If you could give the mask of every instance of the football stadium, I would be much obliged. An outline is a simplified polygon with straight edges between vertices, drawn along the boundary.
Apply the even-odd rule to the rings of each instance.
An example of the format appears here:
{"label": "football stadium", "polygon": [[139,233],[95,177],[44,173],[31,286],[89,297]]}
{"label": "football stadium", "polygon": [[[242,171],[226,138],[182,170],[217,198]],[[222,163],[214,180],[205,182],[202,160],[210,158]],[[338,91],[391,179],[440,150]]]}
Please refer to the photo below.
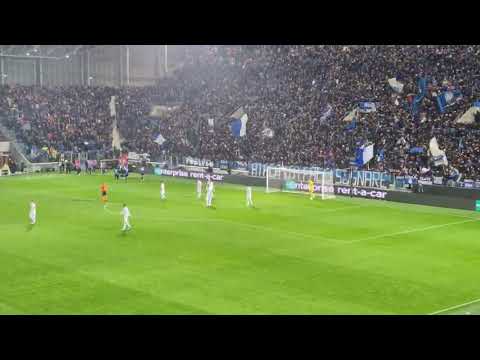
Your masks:
{"label": "football stadium", "polygon": [[480,314],[480,242],[480,106],[478,45],[101,45],[0,45],[0,312],[5,315],[131,314],[188,315],[471,315]]}

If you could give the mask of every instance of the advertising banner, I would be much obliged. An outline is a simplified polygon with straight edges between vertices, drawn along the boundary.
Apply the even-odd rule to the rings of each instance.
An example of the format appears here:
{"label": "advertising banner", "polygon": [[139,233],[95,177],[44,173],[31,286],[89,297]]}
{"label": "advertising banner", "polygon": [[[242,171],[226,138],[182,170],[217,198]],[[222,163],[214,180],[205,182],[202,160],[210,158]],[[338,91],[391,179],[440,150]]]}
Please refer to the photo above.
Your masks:
{"label": "advertising banner", "polygon": [[[308,192],[308,183],[306,182],[301,182],[303,181],[298,182],[290,179],[283,182],[282,186],[283,190],[290,191],[303,191]],[[314,186],[314,192],[317,193],[321,193],[322,188],[322,184],[315,183]],[[326,184],[324,193],[333,193],[333,186],[329,186],[327,185]]]}
{"label": "advertising banner", "polygon": [[213,182],[214,181],[220,182],[224,180],[224,176],[217,174],[209,174],[201,172],[178,170],[163,169],[157,166],[154,170],[154,175],[176,177],[206,180],[210,178]]}
{"label": "advertising banner", "polygon": [[338,195],[357,197],[364,198],[382,200],[388,200],[389,191],[358,187],[354,186],[350,187],[346,186],[335,186],[335,194]]}
{"label": "advertising banner", "polygon": [[[348,196],[372,199],[383,200],[387,200],[389,192],[384,190],[360,187],[357,186],[327,185],[324,188],[324,193],[328,193],[343,196]],[[287,191],[301,191],[308,192],[308,183],[304,182],[297,182],[293,180],[286,180],[282,185],[283,189]],[[314,186],[314,193],[321,193],[322,189],[322,185],[315,183]]]}
{"label": "advertising banner", "polygon": [[185,157],[185,165],[197,166],[202,167],[214,167],[214,162],[210,160],[196,158],[190,157]]}
{"label": "advertising banner", "polygon": [[433,183],[432,177],[420,177],[418,181],[419,184],[426,185],[432,185]]}

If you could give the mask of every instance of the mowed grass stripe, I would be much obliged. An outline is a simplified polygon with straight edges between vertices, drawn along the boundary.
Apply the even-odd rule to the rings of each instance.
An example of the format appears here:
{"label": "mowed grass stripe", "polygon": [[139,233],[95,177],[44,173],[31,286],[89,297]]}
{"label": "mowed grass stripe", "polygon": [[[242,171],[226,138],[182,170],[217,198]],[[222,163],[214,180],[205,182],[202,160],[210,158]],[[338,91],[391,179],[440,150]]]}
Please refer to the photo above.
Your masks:
{"label": "mowed grass stripe", "polygon": [[[21,271],[11,273],[4,271],[7,267],[15,269],[11,264],[0,265],[0,281],[5,277],[17,278],[0,287],[0,311],[7,313],[53,313],[58,299],[71,305],[57,307],[64,313],[85,313],[84,309],[94,313],[302,313],[424,314],[478,297],[478,289],[474,280],[479,274],[474,254],[479,249],[475,240],[479,225],[475,221],[454,225],[456,236],[441,224],[460,222],[459,218],[475,214],[434,208],[400,205],[346,198],[309,201],[306,196],[291,194],[265,194],[259,189],[254,189],[254,200],[258,209],[246,209],[244,187],[218,184],[215,202],[218,210],[205,210],[203,202],[196,199],[194,182],[167,178],[167,202],[159,201],[159,178],[151,176],[142,184],[133,176],[127,184],[113,182],[110,176],[63,176],[35,177],[27,181],[20,178],[0,179],[0,190],[9,194],[0,207],[5,216],[0,221],[0,231],[7,229],[0,238],[0,249],[6,258],[10,253]],[[33,197],[39,204],[39,224],[29,233],[21,223],[27,218],[28,202]],[[133,214],[133,232],[121,235],[120,204],[126,201]],[[109,211],[104,211],[98,197],[99,184],[106,179],[111,190]],[[380,236],[375,239],[346,245],[348,241]],[[424,231],[415,231],[383,237],[388,234],[431,227]],[[50,285],[50,291],[34,284],[38,281]],[[80,296],[82,292],[92,295],[101,294],[103,298]],[[29,283],[33,283],[32,292],[26,292]],[[341,246],[320,236],[338,241]],[[27,299],[18,301],[22,292]],[[22,307],[8,307],[18,302]],[[51,297],[53,306],[46,306]],[[36,278],[30,272],[42,274]],[[36,293],[43,294],[36,300]]]}

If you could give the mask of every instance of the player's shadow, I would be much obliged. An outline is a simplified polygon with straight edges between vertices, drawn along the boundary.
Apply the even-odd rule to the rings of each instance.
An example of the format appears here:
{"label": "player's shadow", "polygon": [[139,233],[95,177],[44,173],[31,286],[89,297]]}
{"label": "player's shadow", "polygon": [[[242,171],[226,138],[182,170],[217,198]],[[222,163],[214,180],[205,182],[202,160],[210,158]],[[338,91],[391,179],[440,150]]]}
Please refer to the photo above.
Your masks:
{"label": "player's shadow", "polygon": [[31,232],[33,230],[34,226],[35,225],[29,224],[27,224],[26,227],[26,232]]}

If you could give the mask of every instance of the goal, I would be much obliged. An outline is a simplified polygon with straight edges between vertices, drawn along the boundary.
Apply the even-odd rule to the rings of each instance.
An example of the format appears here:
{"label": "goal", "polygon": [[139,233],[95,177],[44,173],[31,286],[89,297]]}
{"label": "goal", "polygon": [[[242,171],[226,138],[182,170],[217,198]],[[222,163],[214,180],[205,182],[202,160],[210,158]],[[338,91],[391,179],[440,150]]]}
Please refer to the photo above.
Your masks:
{"label": "goal", "polygon": [[333,178],[333,171],[323,170],[325,171],[291,169],[278,167],[268,167],[266,173],[266,192],[280,192],[308,193],[308,181],[312,178],[314,182],[314,192],[321,195],[322,200],[335,198],[335,192]]}

